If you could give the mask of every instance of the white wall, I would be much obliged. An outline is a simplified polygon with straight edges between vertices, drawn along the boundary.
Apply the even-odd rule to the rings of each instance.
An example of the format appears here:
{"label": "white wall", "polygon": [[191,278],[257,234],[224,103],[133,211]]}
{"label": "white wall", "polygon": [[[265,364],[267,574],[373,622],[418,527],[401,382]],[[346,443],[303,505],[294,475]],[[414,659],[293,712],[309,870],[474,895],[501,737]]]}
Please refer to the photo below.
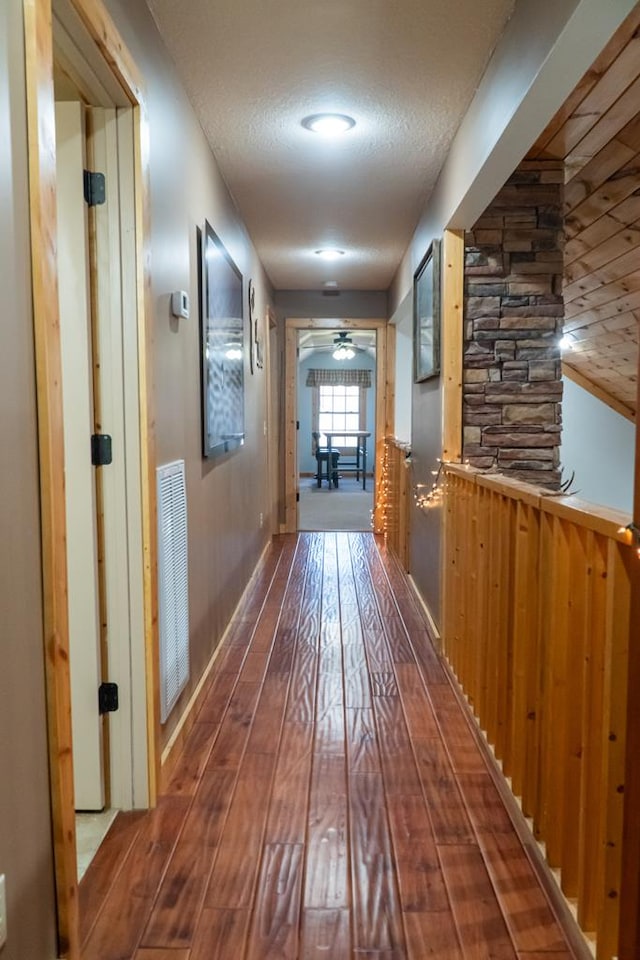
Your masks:
{"label": "white wall", "polygon": [[571,488],[580,498],[598,504],[632,513],[635,446],[635,425],[569,379],[564,376],[563,415],[563,427],[561,453],[563,480],[568,479],[575,470],[575,480]]}
{"label": "white wall", "polygon": [[410,442],[411,435],[412,388],[413,378],[413,352],[412,335],[413,327],[412,304],[412,295],[408,294],[401,303],[390,321],[396,328],[395,373],[395,407],[394,434],[397,439],[406,442]]}

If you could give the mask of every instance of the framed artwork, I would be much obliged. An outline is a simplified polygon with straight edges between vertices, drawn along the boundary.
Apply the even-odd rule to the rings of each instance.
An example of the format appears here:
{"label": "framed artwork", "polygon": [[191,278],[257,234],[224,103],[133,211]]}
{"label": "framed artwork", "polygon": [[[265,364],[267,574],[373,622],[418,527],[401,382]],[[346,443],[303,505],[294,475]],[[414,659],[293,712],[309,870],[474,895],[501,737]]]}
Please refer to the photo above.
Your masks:
{"label": "framed artwork", "polygon": [[434,240],[414,275],[414,381],[419,382],[438,375],[440,370],[440,241]]}
{"label": "framed artwork", "polygon": [[204,232],[201,238],[201,304],[200,318],[201,352],[202,434],[203,457],[212,458],[236,449],[244,443],[244,357],[243,277],[225,247],[208,222],[205,222]]}
{"label": "framed artwork", "polygon": [[248,286],[249,321],[250,339],[250,367],[252,375],[257,369],[263,369],[263,346],[259,319],[255,307],[255,288],[251,279]]}

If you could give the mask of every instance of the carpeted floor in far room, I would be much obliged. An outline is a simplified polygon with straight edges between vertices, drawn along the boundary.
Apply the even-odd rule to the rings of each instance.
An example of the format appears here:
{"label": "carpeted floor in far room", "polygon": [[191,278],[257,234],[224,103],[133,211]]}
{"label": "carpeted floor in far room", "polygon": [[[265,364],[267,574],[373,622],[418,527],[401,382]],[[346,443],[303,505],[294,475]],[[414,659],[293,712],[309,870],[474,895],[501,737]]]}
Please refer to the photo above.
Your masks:
{"label": "carpeted floor in far room", "polygon": [[338,488],[328,489],[326,482],[319,488],[314,477],[299,477],[299,522],[298,529],[302,531],[371,531],[371,514],[373,507],[373,477],[367,477],[367,489],[363,491],[362,482],[350,477],[340,479]]}

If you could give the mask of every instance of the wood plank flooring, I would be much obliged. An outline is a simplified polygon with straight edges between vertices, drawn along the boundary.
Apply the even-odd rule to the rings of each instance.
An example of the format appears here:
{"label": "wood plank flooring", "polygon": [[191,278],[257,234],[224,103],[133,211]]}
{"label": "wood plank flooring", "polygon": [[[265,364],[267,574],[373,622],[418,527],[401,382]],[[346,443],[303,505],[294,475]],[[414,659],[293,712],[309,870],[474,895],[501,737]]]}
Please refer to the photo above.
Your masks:
{"label": "wood plank flooring", "polygon": [[206,698],[156,810],[147,813],[120,814],[80,886],[83,960],[369,960],[573,960],[573,954],[504,807],[464,710],[429,639],[425,622],[401,571],[371,534],[311,533],[277,538],[217,660]]}

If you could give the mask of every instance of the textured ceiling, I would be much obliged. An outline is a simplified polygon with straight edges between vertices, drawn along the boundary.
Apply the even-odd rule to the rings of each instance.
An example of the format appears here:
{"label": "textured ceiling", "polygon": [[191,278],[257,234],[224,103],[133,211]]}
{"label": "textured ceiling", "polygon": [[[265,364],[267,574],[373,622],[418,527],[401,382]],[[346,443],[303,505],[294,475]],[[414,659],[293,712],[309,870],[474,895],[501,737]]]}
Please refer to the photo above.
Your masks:
{"label": "textured ceiling", "polygon": [[[425,200],[432,189],[452,139],[514,4],[509,0],[298,0],[147,0],[261,258],[276,289],[320,289],[325,281],[336,280],[342,289],[386,289],[407,246]],[[350,114],[358,125],[338,141],[325,141],[303,129],[299,122],[306,115],[328,110]],[[326,264],[313,254],[316,249],[332,245],[347,251],[338,263]]]}

